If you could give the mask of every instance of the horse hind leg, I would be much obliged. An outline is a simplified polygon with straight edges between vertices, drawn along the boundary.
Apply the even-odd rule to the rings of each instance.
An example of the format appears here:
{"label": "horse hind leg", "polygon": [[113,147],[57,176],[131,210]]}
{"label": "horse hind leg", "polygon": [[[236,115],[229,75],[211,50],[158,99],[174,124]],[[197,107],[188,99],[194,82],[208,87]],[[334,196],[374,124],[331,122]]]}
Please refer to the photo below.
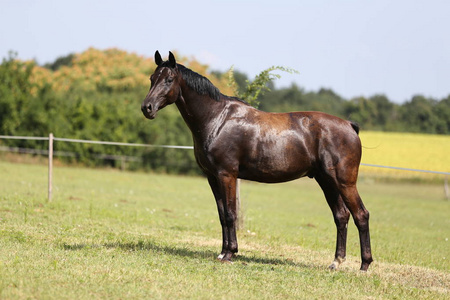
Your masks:
{"label": "horse hind leg", "polygon": [[371,248],[369,228],[369,212],[365,207],[356,188],[356,184],[351,185],[341,185],[339,189],[343,200],[345,204],[350,211],[354,220],[355,224],[358,229],[359,233],[360,244],[361,252],[361,270],[366,271],[373,260],[371,252]]}
{"label": "horse hind leg", "polygon": [[336,242],[335,259],[329,267],[331,270],[335,270],[339,265],[345,261],[346,257],[346,253],[347,231],[350,214],[349,210],[347,209],[339,192],[334,185],[333,180],[327,180],[323,177],[317,175],[316,179],[325,195],[327,202],[333,214],[335,224],[336,224],[337,233]]}

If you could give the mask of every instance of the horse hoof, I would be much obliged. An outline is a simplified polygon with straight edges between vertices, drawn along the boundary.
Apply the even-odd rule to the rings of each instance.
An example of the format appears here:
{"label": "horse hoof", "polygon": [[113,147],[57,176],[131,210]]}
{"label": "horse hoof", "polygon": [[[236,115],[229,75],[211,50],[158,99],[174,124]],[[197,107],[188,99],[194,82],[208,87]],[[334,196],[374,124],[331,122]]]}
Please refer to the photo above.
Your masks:
{"label": "horse hoof", "polygon": [[337,266],[336,262],[333,262],[328,268],[328,269],[333,271],[337,270]]}
{"label": "horse hoof", "polygon": [[338,266],[343,263],[346,259],[341,257],[337,257],[332,263],[329,267],[330,270],[337,270]]}
{"label": "horse hoof", "polygon": [[223,263],[232,263],[232,260],[233,254],[229,253],[221,253],[217,258],[217,260],[221,261]]}
{"label": "horse hoof", "polygon": [[360,269],[361,272],[367,272],[369,267],[369,265],[362,265]]}

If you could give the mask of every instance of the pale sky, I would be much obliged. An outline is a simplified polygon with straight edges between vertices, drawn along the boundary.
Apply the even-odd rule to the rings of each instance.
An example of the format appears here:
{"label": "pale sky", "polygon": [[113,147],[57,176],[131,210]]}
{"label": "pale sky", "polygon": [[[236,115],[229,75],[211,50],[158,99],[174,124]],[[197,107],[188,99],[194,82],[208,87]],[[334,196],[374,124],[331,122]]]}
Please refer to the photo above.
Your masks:
{"label": "pale sky", "polygon": [[273,65],[280,65],[296,69],[300,75],[281,74],[283,78],[277,82],[277,86],[288,86],[293,82],[308,91],[325,87],[348,99],[359,96],[369,97],[378,94],[384,94],[392,101],[400,103],[410,100],[413,95],[419,94],[440,99],[450,94],[450,0],[427,0],[423,1],[405,0],[309,0],[255,0],[231,1],[217,0],[119,1],[115,0],[103,1],[86,0],[68,1],[0,0],[0,57],[6,58],[9,50],[17,51],[20,59],[35,59],[40,64],[52,62],[57,58],[74,52],[79,53],[91,47],[102,49],[115,47],[152,58],[155,50],[159,50],[165,59],[172,49],[185,56],[194,57],[214,70],[227,71],[232,65],[252,78],[259,72]]}

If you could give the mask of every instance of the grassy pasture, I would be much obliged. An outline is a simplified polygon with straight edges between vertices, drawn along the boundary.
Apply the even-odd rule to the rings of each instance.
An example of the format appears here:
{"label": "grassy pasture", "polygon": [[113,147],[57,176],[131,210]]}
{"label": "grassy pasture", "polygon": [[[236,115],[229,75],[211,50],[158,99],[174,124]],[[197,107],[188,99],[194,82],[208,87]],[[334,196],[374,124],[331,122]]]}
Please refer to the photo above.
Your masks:
{"label": "grassy pasture", "polygon": [[367,273],[359,272],[359,244],[354,223],[349,224],[348,259],[337,272],[328,271],[327,267],[333,259],[335,242],[335,229],[331,213],[321,192],[313,180],[304,179],[284,184],[270,185],[242,182],[241,193],[245,215],[245,228],[238,233],[241,251],[233,264],[221,264],[215,260],[221,245],[220,228],[214,201],[206,180],[202,178],[62,167],[54,168],[54,200],[46,202],[47,170],[45,166],[0,162],[0,299],[82,299],[103,298],[114,299],[171,298],[204,299],[220,298],[257,299],[448,299],[450,295],[450,235],[449,202],[444,199],[442,185],[401,183],[391,184],[362,180],[359,185],[360,192],[371,215],[372,244],[375,261]]}

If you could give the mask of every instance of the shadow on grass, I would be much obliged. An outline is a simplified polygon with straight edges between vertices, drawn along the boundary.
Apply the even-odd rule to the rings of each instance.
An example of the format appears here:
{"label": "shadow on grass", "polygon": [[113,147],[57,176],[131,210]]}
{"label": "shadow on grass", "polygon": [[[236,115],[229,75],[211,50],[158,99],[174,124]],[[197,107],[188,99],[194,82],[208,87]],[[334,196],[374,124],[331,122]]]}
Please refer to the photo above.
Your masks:
{"label": "shadow on grass", "polygon": [[[173,246],[167,245],[161,245],[152,241],[139,241],[137,242],[116,242],[100,244],[62,244],[62,248],[65,250],[74,251],[90,249],[98,249],[102,248],[111,249],[118,249],[131,252],[138,251],[149,251],[158,253],[190,258],[213,259],[215,260],[218,254],[216,251],[208,250],[204,250],[200,251],[196,250],[192,250],[186,247]],[[243,256],[237,255],[232,262],[246,264],[251,263],[271,265],[278,265],[293,266],[305,268],[317,268],[312,264],[307,264],[295,262],[293,260],[284,258],[269,258],[250,256]]]}

